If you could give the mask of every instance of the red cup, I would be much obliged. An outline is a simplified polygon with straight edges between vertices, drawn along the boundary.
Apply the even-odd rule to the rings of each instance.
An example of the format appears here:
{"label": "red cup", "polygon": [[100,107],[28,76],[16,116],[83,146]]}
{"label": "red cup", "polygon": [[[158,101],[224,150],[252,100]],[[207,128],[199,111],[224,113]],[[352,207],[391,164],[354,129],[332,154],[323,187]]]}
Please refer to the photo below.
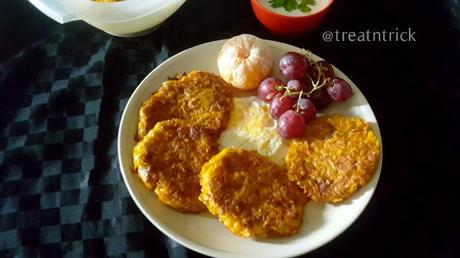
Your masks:
{"label": "red cup", "polygon": [[321,21],[328,11],[334,0],[326,0],[329,2],[322,9],[314,13],[308,13],[304,15],[300,16],[290,16],[279,14],[269,9],[264,6],[257,0],[251,0],[251,4],[254,12],[258,20],[266,27],[274,33],[280,35],[293,35],[302,33],[313,29],[318,26]]}

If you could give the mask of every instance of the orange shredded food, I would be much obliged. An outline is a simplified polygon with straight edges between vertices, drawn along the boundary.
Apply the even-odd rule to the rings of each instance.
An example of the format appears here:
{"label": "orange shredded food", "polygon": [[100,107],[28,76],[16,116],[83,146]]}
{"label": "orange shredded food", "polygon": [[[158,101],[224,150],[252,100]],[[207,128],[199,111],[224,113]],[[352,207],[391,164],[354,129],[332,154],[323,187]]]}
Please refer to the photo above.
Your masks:
{"label": "orange shredded food", "polygon": [[376,170],[380,156],[380,143],[378,138],[365,122],[358,118],[345,117],[341,115],[320,116],[308,125],[305,138],[294,142],[290,145],[286,159],[289,178],[297,183],[312,200],[319,202],[328,202],[335,203],[340,202],[351,196],[362,186],[369,182]]}
{"label": "orange shredded food", "polygon": [[216,155],[207,163],[203,167],[200,174],[200,183],[202,187],[200,199],[212,214],[218,216],[220,221],[234,234],[244,237],[275,237],[291,235],[297,232],[302,224],[306,199],[301,189],[288,179],[286,171],[270,160],[254,151],[249,151],[240,149],[226,148]]}

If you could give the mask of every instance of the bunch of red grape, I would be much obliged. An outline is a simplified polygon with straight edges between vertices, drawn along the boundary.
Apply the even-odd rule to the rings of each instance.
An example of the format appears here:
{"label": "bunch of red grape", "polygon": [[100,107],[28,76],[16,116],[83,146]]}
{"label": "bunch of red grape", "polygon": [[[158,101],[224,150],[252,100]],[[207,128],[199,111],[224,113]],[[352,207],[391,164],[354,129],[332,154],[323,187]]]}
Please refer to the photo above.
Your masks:
{"label": "bunch of red grape", "polygon": [[315,62],[310,58],[304,55],[294,52],[288,52],[283,54],[279,61],[279,68],[282,73],[289,81],[285,84],[279,79],[275,77],[269,77],[262,81],[258,88],[258,97],[262,100],[270,104],[270,112],[273,118],[278,120],[277,129],[282,137],[288,139],[302,137],[304,133],[306,125],[310,122],[315,119],[317,110],[322,110],[334,101],[340,102],[345,101],[351,97],[352,93],[351,87],[345,80],[336,77],[332,65],[325,61],[319,61]]}

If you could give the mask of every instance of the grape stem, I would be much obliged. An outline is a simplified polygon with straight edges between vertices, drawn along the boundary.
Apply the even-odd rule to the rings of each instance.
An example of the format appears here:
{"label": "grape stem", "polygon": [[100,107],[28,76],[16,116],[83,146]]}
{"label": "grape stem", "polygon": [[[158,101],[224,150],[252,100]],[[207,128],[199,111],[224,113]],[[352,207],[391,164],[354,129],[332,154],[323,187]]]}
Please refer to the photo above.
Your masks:
{"label": "grape stem", "polygon": [[330,82],[330,78],[324,78],[322,83],[320,85],[320,78],[323,77],[324,77],[324,75],[322,71],[320,71],[318,76],[318,80],[314,83],[312,78],[308,75],[307,75],[309,79],[312,83],[313,87],[313,89],[307,93],[303,93],[308,97],[315,91],[325,86]]}
{"label": "grape stem", "polygon": [[295,105],[296,111],[298,113],[300,113],[300,107],[299,103],[301,99],[303,92],[303,90],[301,90],[298,97],[297,101]]}
{"label": "grape stem", "polygon": [[307,49],[303,49],[303,54],[307,59],[309,61],[310,65],[313,65],[315,63],[312,57],[312,53],[309,49],[305,50]]}
{"label": "grape stem", "polygon": [[307,77],[310,81],[313,87],[309,92],[297,91],[293,91],[286,86],[280,85],[276,86],[276,90],[279,91],[285,90],[284,95],[280,98],[283,98],[287,96],[295,96],[299,95],[299,99],[301,95],[302,96],[305,96],[309,98],[312,93],[330,83],[330,78],[325,78],[325,76],[321,68],[319,67],[315,64],[313,69],[316,69],[318,72],[318,76],[316,81],[313,80],[310,75],[307,74]]}

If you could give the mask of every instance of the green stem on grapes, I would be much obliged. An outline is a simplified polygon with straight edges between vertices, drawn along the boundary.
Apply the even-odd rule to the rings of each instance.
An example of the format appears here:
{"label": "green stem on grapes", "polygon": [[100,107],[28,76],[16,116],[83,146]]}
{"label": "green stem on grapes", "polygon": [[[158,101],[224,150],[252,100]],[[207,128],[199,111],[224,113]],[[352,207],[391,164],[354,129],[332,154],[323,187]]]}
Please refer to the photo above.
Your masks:
{"label": "green stem on grapes", "polygon": [[299,95],[299,101],[301,97],[304,96],[308,97],[317,90],[325,86],[330,82],[330,78],[325,78],[325,76],[321,68],[317,67],[316,62],[313,69],[316,69],[318,73],[318,76],[316,81],[313,80],[310,75],[306,74],[311,83],[313,87],[309,92],[297,91],[291,91],[287,86],[279,85],[274,88],[278,91],[282,91],[284,89],[285,91],[283,95],[280,99],[282,99],[286,97],[287,96],[294,96]]}
{"label": "green stem on grapes", "polygon": [[314,59],[312,57],[312,52],[309,50],[303,49],[303,54],[307,59],[308,60],[310,65],[314,65],[315,63]]}
{"label": "green stem on grapes", "polygon": [[298,97],[296,104],[296,112],[299,113],[300,111],[300,107],[299,103],[303,94],[303,90],[301,90]]}
{"label": "green stem on grapes", "polygon": [[[307,93],[304,94],[308,97],[315,91],[323,87],[329,83],[329,78],[324,78],[324,79],[321,77],[324,77],[324,73],[320,70],[318,70],[318,78],[316,82],[313,82],[313,79],[308,75],[307,75],[311,82],[313,86],[312,90],[311,90]],[[319,84],[321,80],[321,79],[323,79],[323,80],[320,86]]]}
{"label": "green stem on grapes", "polygon": [[275,90],[277,91],[281,91],[279,92],[283,91],[284,88],[285,90],[285,86],[281,85],[277,85],[276,87],[275,85]]}

